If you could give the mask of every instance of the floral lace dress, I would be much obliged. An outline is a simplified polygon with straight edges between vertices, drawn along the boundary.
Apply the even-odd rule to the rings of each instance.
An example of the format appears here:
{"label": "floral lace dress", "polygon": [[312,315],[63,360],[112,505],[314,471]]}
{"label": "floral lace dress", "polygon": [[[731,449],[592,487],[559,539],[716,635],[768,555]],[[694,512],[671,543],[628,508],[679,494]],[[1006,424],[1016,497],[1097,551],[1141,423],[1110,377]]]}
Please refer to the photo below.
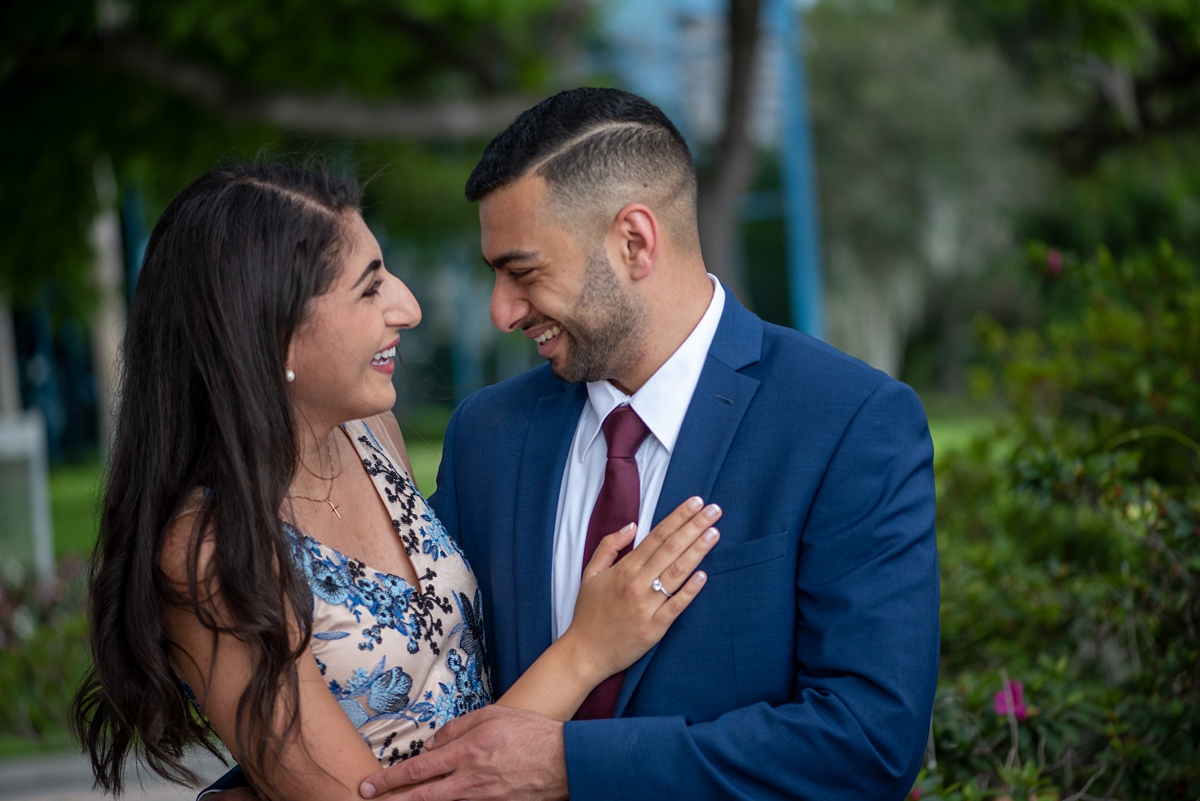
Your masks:
{"label": "floral lace dress", "polygon": [[385,767],[420,752],[426,737],[448,720],[484,706],[492,700],[485,652],[480,591],[463,555],[416,489],[398,458],[386,448],[365,421],[355,421],[344,425],[387,508],[418,576],[418,587],[409,586],[402,578],[378,570],[326,546],[287,524],[297,567],[313,589],[314,624],[311,648],[331,692]]}

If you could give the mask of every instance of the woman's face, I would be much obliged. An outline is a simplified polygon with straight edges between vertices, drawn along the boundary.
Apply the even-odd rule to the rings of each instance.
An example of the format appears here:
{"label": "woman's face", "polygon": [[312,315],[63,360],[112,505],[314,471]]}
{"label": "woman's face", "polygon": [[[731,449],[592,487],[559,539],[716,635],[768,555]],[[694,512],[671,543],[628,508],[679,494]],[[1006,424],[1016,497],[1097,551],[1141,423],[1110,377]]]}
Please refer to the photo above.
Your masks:
{"label": "woman's face", "polygon": [[357,212],[345,214],[347,248],[329,291],[310,300],[307,313],[291,339],[286,366],[296,375],[290,386],[297,419],[327,427],[390,410],[396,399],[392,382],[400,330],[415,327],[421,320],[421,308],[404,283],[384,269],[380,246]]}

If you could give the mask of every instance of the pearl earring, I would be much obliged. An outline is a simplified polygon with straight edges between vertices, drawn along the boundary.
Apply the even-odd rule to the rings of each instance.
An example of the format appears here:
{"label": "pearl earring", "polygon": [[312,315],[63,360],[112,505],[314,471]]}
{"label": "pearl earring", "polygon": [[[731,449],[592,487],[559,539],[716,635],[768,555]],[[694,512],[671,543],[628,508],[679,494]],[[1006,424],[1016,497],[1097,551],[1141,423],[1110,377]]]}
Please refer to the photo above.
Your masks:
{"label": "pearl earring", "polygon": [[291,369],[285,371],[285,378],[288,383],[294,382],[295,378],[295,374]]}

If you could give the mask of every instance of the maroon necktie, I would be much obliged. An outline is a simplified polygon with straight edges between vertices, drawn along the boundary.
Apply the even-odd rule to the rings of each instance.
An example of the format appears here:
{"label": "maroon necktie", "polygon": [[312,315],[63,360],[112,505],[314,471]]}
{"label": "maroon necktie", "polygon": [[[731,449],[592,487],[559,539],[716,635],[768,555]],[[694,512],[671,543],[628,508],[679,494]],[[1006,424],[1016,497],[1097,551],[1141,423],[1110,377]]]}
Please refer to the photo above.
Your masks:
{"label": "maroon necktie", "polygon": [[[603,483],[588,525],[583,556],[583,568],[590,561],[600,540],[605,536],[619,530],[627,524],[638,520],[640,503],[640,481],[638,469],[634,456],[638,448],[649,432],[644,422],[630,406],[622,405],[611,411],[602,426],[608,452]],[[574,716],[576,720],[612,718],[624,675],[623,671],[610,677],[593,689]],[[628,552],[629,548],[621,550],[620,557]]]}

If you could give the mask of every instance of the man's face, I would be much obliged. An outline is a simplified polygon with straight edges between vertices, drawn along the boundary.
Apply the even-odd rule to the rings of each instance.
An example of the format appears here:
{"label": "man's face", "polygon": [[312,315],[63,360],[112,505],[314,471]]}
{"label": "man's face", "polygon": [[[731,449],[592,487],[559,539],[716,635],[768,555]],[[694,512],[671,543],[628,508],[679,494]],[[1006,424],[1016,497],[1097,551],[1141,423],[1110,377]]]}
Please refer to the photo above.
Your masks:
{"label": "man's face", "polygon": [[549,210],[545,182],[538,177],[525,177],[485,197],[480,203],[481,242],[484,259],[496,273],[491,305],[492,322],[503,333],[519,329],[536,342],[539,354],[550,360],[552,370],[563,380],[574,382],[612,379],[620,383],[641,357],[646,314],[639,298],[619,281],[600,242],[593,253],[586,253],[574,235],[566,230]]}

